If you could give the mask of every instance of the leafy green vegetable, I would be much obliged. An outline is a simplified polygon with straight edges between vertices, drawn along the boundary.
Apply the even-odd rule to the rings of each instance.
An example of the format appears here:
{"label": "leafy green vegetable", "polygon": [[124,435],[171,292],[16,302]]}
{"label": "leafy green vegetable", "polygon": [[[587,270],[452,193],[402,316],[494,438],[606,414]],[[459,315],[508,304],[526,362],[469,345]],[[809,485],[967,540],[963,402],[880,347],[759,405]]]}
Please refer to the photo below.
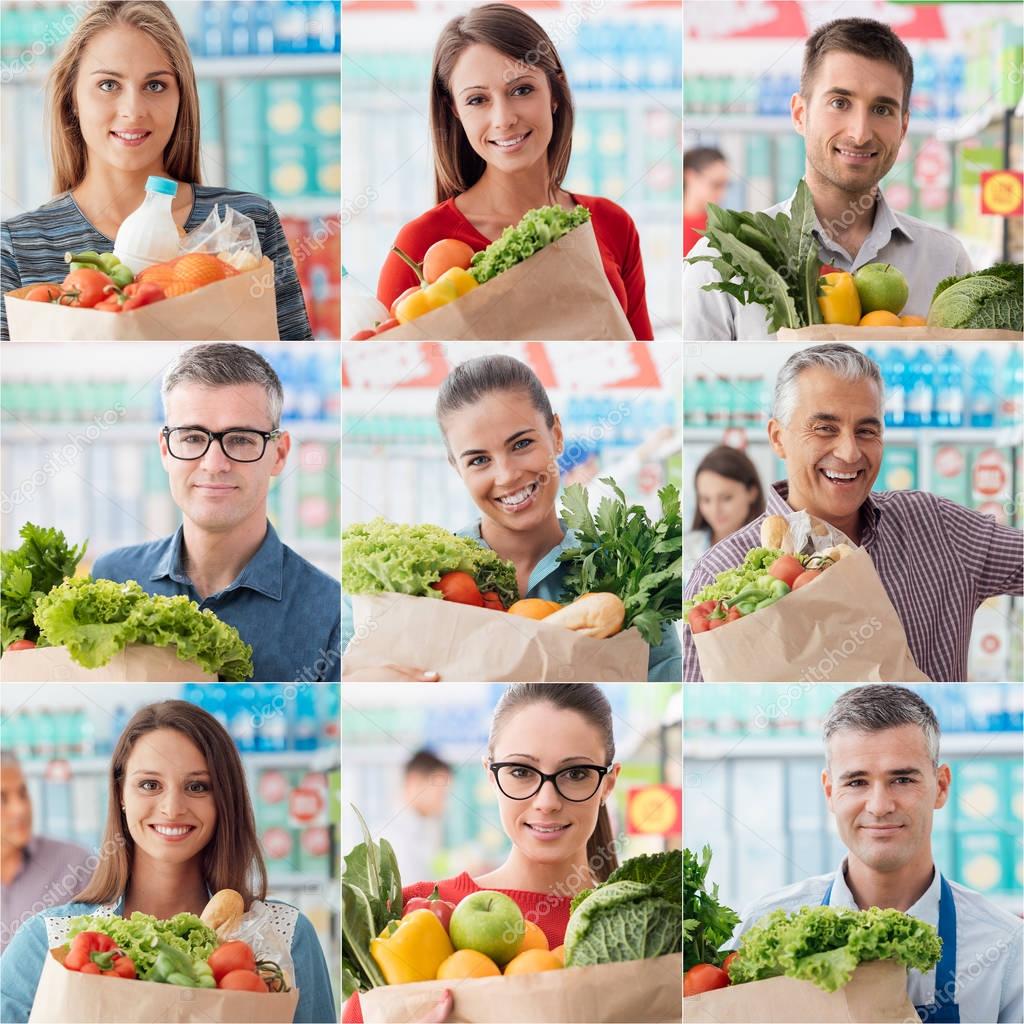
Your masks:
{"label": "leafy green vegetable", "polygon": [[601,499],[595,516],[590,513],[587,490],[578,484],[570,485],[563,494],[562,517],[575,536],[577,546],[562,553],[558,561],[570,563],[564,581],[563,601],[571,601],[587,592],[608,592],[617,595],[625,605],[624,629],[635,625],[645,641],[654,647],[662,641],[662,624],[681,618],[682,532],[679,492],[675,485],[667,485],[658,492],[662,513],[661,518],[653,524],[643,505],[626,505],[625,495],[611,477],[601,481],[612,488],[618,500]]}
{"label": "leafy green vegetable", "polygon": [[720,946],[730,938],[740,918],[733,910],[721,904],[718,899],[718,885],[714,884],[709,890],[706,881],[712,855],[710,845],[704,845],[700,861],[690,849],[683,850],[683,901],[684,970],[703,962],[718,966],[722,958],[718,952]]}
{"label": "leafy green vegetable", "polygon": [[800,180],[789,213],[780,212],[773,217],[761,212],[730,211],[708,203],[707,228],[703,233],[716,254],[687,257],[687,263],[710,262],[721,279],[702,286],[705,291],[716,290],[726,292],[742,304],[759,304],[765,307],[769,330],[772,334],[782,327],[797,328],[823,323],[817,296],[817,282],[822,264],[818,256],[818,244],[813,233],[815,218],[813,199],[805,181]]}
{"label": "leafy green vegetable", "polygon": [[627,880],[613,882],[609,881],[597,887],[579,903],[571,915],[565,935],[566,966],[581,966],[650,958],[678,952],[681,944],[682,926],[679,905],[659,895],[655,886]]}
{"label": "leafy green vegetable", "polygon": [[179,659],[197,663],[206,671],[228,681],[241,681],[253,675],[252,647],[243,642],[235,628],[223,622],[209,609],[200,610],[197,604],[184,596],[149,595],[133,580],[122,582],[84,577],[68,580],[50,591],[36,606],[35,620],[46,643],[52,646],[64,646],[78,664],[91,669],[104,665],[129,644],[176,647]]}
{"label": "leafy green vegetable", "polygon": [[110,936],[133,961],[140,980],[148,980],[159,954],[156,944],[161,941],[187,955],[194,961],[207,959],[219,943],[217,934],[192,913],[182,913],[164,921],[136,911],[127,919],[117,916],[81,916],[70,919],[68,935],[69,939],[84,931],[97,931]]}
{"label": "leafy green vegetable", "polygon": [[525,260],[541,249],[590,219],[590,213],[585,207],[578,205],[570,212],[559,206],[545,206],[528,211],[516,225],[506,227],[501,236],[484,249],[473,256],[469,271],[479,284],[483,284],[504,271]]}
{"label": "leafy green vegetable", "polygon": [[383,837],[378,844],[374,842],[363,817],[357,808],[352,805],[360,824],[364,841],[354,847],[344,859],[342,878],[342,905],[343,919],[342,940],[343,996],[346,1000],[354,991],[363,991],[385,984],[385,979],[370,952],[370,941],[378,935],[388,923],[401,917],[403,902],[400,875],[394,850]]}
{"label": "leafy green vegetable", "polygon": [[[622,881],[640,882],[651,886],[655,893],[681,906],[682,882],[682,852],[677,849],[663,853],[638,855],[627,860],[612,872],[604,884]],[[570,914],[574,912],[581,902],[595,890],[586,888],[574,897],[570,905]]]}
{"label": "leafy green vegetable", "polygon": [[1024,265],[1004,263],[965,275],[948,277],[939,282],[933,295],[928,317],[928,326],[957,329],[999,329],[1024,331]]}
{"label": "leafy green vegetable", "polygon": [[443,594],[429,586],[445,573],[453,571],[467,572],[474,577],[481,592],[498,591],[506,608],[518,599],[518,587],[514,564],[501,559],[491,550],[468,538],[459,537],[437,526],[429,524],[411,525],[392,523],[379,517],[369,522],[354,525],[343,532],[342,573],[345,590],[351,594],[391,592],[441,599]]}
{"label": "leafy green vegetable", "polygon": [[870,908],[864,911],[815,905],[790,913],[780,909],[772,912],[743,934],[738,956],[730,967],[730,977],[735,984],[782,975],[809,981],[826,991],[833,992],[847,983],[858,964],[872,960],[895,959],[907,967],[927,972],[937,963],[941,952],[941,942],[933,926],[893,909]]}
{"label": "leafy green vegetable", "polygon": [[[688,613],[696,605],[708,600],[727,600],[735,596],[747,585],[759,577],[784,553],[780,550],[761,548],[754,548],[748,552],[741,566],[718,573],[715,582],[707,585],[692,599],[684,602],[684,612]],[[805,557],[801,555],[794,555],[799,561],[805,561]]]}
{"label": "leafy green vegetable", "polygon": [[2,598],[2,610],[0,614],[0,649],[4,650],[19,638],[39,642],[39,631],[33,619],[36,606],[42,597],[67,577],[73,576],[78,563],[86,551],[87,541],[79,547],[70,548],[62,532],[52,528],[42,528],[30,522],[21,527],[19,534],[23,541],[20,547],[0,553],[0,594]]}

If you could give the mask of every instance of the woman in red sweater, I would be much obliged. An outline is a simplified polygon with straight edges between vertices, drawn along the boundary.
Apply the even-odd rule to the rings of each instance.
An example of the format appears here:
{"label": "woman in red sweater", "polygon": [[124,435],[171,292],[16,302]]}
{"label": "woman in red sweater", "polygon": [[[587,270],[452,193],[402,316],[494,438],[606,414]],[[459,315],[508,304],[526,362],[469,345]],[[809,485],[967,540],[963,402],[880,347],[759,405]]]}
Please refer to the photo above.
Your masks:
{"label": "woman in red sweater", "polygon": [[[504,692],[492,716],[487,757],[483,759],[503,827],[513,847],[502,865],[474,879],[466,873],[438,882],[440,898],[457,904],[465,895],[482,890],[498,890],[516,901],[526,918],[542,928],[551,950],[563,944],[572,896],[607,879],[617,865],[616,842],[605,805],[622,765],[616,763],[611,708],[601,689],[592,684],[514,684]],[[453,1003],[448,990],[432,1011],[417,1024],[446,1021]],[[427,881],[403,887],[403,900],[429,896],[435,883]],[[357,994],[345,1006],[343,1022],[362,1022]]]}
{"label": "woman in red sweater", "polygon": [[[574,116],[570,89],[555,47],[543,29],[523,11],[504,3],[488,3],[450,21],[440,35],[433,58],[430,117],[435,162],[436,206],[402,228],[395,244],[418,263],[433,242],[455,237],[479,252],[532,208],[555,204],[571,210],[578,204],[588,207],[607,276],[638,340],[654,339],[646,304],[644,274],[636,225],[625,210],[606,198],[571,194],[561,187],[570,159]],[[395,298],[418,283],[414,271],[395,254],[390,252],[380,274],[377,297],[389,309]]]}

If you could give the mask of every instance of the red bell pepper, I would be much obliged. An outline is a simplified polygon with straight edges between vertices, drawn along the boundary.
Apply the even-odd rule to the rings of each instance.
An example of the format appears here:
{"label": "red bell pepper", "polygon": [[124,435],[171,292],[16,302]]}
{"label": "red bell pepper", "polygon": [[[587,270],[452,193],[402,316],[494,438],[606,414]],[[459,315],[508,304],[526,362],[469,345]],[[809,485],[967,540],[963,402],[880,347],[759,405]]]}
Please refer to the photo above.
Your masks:
{"label": "red bell pepper", "polygon": [[76,935],[64,960],[65,969],[81,973],[114,976],[126,978],[136,978],[135,964],[130,957],[125,956],[111,937],[103,933],[91,931],[86,931]]}
{"label": "red bell pepper", "polygon": [[123,289],[126,300],[122,308],[127,311],[159,301],[164,300],[166,296],[162,288],[154,283],[150,282],[134,282]]}
{"label": "red bell pepper", "polygon": [[743,616],[737,607],[727,608],[722,601],[709,600],[695,606],[688,615],[688,622],[693,633],[700,633],[718,628]]}
{"label": "red bell pepper", "polygon": [[403,912],[403,918],[416,910],[425,909],[433,913],[447,932],[456,904],[440,899],[438,886],[435,884],[429,898],[416,897],[406,903]]}

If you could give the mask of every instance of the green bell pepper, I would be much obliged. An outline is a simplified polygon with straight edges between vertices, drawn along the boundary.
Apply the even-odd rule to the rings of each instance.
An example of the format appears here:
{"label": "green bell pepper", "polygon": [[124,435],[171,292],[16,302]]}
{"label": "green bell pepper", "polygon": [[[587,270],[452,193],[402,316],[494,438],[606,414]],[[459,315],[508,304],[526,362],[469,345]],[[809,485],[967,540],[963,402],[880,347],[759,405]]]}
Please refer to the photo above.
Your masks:
{"label": "green bell pepper", "polygon": [[768,588],[769,594],[777,598],[784,596],[790,592],[791,588],[784,580],[774,578]]}
{"label": "green bell pepper", "polygon": [[210,985],[207,980],[213,981],[212,971],[204,961],[193,962],[187,954],[161,940],[155,944],[158,954],[152,972],[147,980],[166,983],[186,987],[215,987],[216,983]]}

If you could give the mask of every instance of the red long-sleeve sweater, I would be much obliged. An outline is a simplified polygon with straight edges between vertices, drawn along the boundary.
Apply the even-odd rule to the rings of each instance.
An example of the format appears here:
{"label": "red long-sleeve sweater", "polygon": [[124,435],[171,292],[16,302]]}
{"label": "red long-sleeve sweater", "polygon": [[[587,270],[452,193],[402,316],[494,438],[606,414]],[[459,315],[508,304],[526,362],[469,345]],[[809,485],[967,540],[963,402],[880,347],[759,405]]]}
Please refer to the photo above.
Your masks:
{"label": "red long-sleeve sweater", "polygon": [[[653,333],[646,304],[645,281],[638,234],[633,220],[623,208],[604,198],[572,194],[573,201],[589,209],[606,276],[625,313],[637,340],[653,340]],[[475,228],[458,209],[453,198],[431,209],[402,228],[394,244],[419,263],[430,245],[446,237],[466,241],[476,252],[485,249],[491,242]],[[377,297],[387,308],[403,291],[418,284],[414,271],[393,253],[389,252],[379,277]]]}
{"label": "red long-sleeve sweater", "polygon": [[[551,949],[563,944],[569,917],[570,898],[553,896],[537,892],[517,890],[493,890],[504,893],[513,899],[523,912],[525,918],[536,923],[544,932]],[[456,904],[464,897],[481,889],[466,872],[458,876],[437,882],[440,898]],[[363,1019],[357,993],[352,995],[343,1008],[342,1021],[346,1024],[362,1024]],[[419,882],[403,888],[403,903],[415,897],[430,897],[435,882]]]}

